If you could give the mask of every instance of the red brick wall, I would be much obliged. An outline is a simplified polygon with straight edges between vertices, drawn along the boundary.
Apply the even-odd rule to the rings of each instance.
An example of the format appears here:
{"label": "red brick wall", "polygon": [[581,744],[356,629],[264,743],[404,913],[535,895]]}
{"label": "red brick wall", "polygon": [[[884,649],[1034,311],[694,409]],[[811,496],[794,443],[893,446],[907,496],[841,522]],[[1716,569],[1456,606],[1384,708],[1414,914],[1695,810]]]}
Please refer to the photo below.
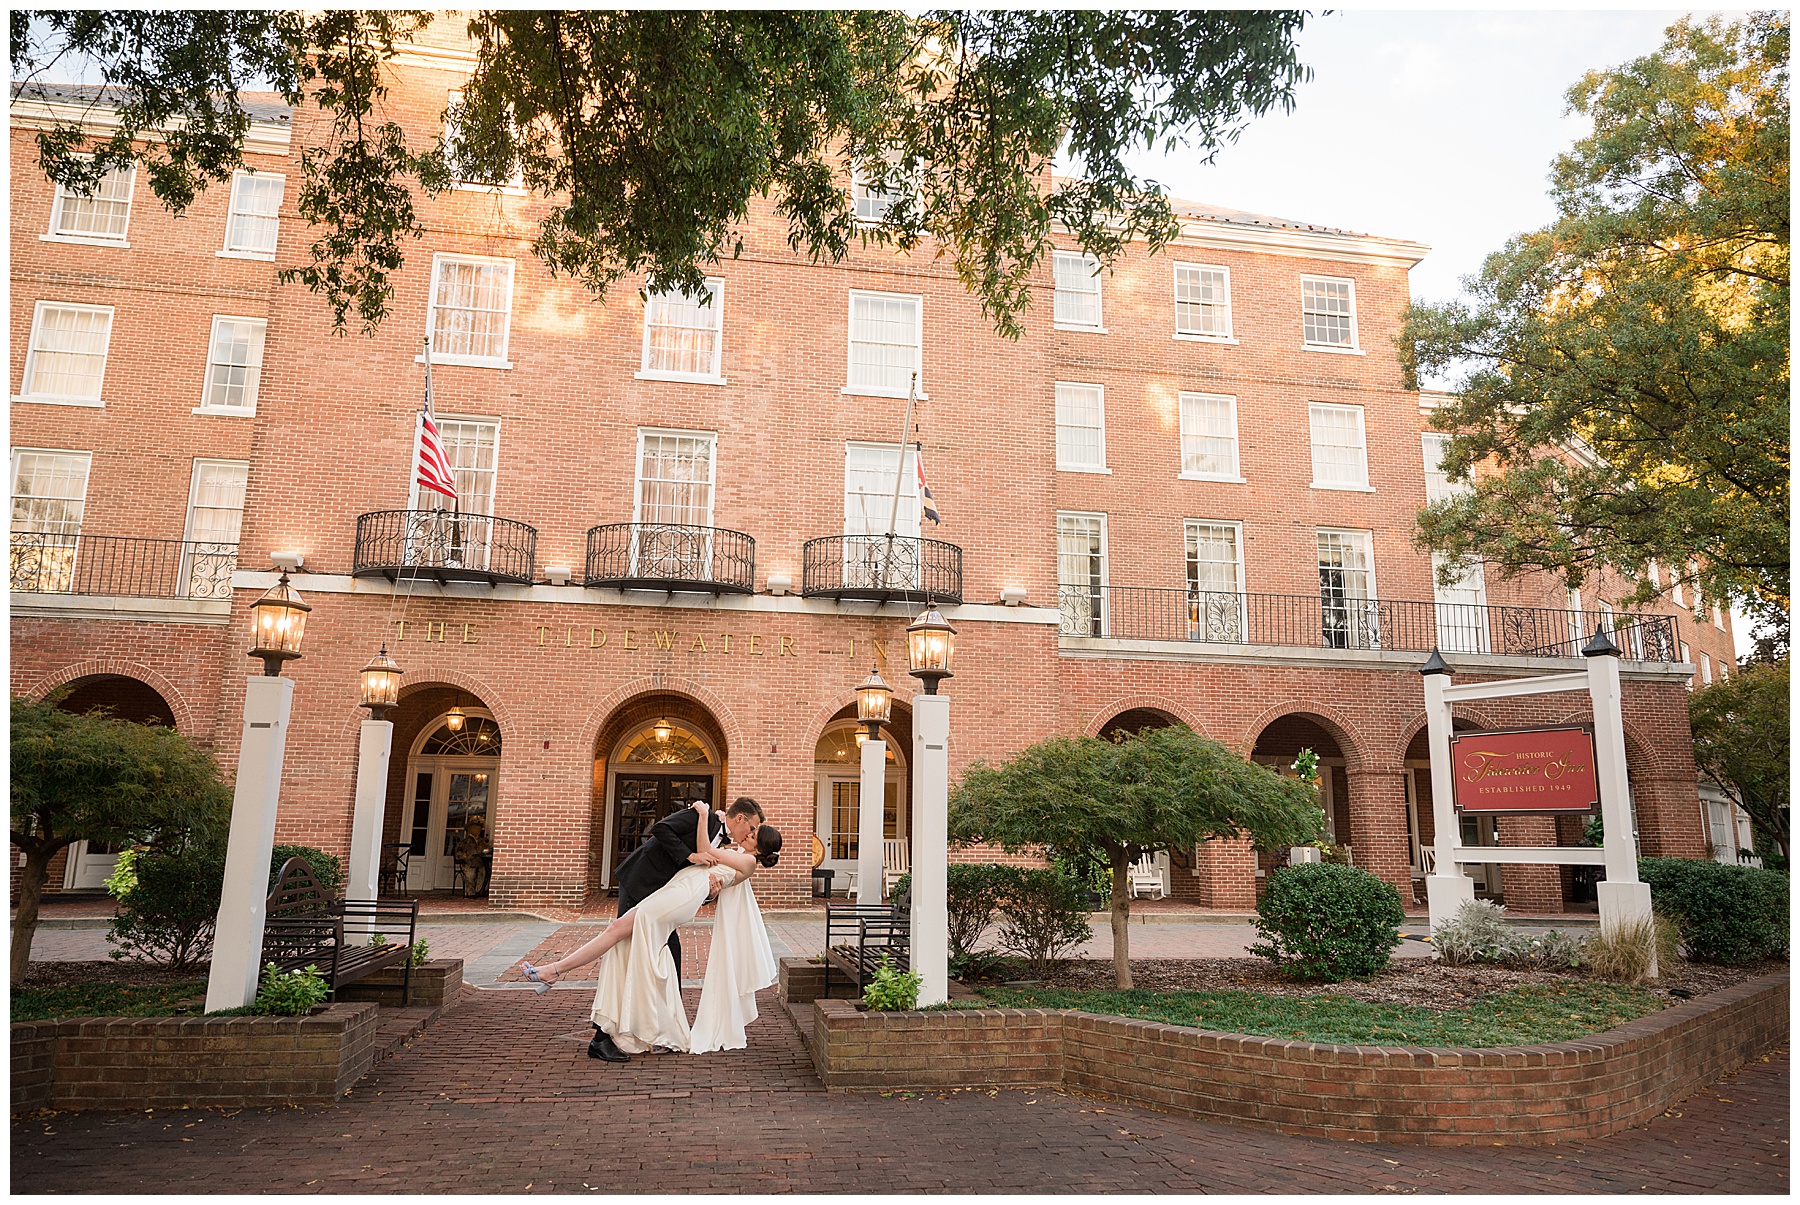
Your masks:
{"label": "red brick wall", "polygon": [[993,1010],[898,1013],[857,1012],[851,1001],[815,1000],[814,1058],[822,1078],[832,1090],[1051,1084],[1204,1119],[1334,1139],[1452,1145],[1549,1143],[1598,1137],[1640,1125],[1788,1036],[1788,979],[1784,971],[1670,1008],[1578,1042],[1496,1049],[1428,1049],[1337,1046],[1216,1032],[1067,1010]]}

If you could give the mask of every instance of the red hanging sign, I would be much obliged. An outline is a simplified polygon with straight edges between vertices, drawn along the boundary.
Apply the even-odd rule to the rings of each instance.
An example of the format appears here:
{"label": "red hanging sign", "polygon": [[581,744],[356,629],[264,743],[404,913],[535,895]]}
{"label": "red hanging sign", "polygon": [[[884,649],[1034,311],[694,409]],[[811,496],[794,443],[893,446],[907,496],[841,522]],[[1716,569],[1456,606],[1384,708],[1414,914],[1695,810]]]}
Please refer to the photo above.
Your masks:
{"label": "red hanging sign", "polygon": [[1449,740],[1455,807],[1464,814],[1562,814],[1595,812],[1599,801],[1592,726],[1579,726],[1488,731],[1460,734]]}

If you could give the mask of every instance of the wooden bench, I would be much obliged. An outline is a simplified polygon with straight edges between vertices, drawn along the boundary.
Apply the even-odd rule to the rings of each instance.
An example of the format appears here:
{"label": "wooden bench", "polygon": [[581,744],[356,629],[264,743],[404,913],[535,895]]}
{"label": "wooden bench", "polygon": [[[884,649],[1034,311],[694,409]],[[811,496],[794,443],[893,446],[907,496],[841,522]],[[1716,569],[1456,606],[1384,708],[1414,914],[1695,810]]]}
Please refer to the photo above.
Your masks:
{"label": "wooden bench", "polygon": [[[264,941],[259,967],[272,963],[285,972],[316,965],[328,984],[333,1000],[339,986],[368,977],[391,966],[403,966],[402,1005],[410,1004],[412,949],[416,936],[417,900],[352,901],[335,899],[319,885],[310,866],[301,857],[286,861],[266,902]],[[376,933],[387,939],[384,944],[368,944]]]}
{"label": "wooden bench", "polygon": [[873,905],[831,903],[826,906],[825,973],[824,996],[829,999],[834,969],[846,976],[859,995],[885,957],[898,971],[910,970],[910,892],[887,904]]}

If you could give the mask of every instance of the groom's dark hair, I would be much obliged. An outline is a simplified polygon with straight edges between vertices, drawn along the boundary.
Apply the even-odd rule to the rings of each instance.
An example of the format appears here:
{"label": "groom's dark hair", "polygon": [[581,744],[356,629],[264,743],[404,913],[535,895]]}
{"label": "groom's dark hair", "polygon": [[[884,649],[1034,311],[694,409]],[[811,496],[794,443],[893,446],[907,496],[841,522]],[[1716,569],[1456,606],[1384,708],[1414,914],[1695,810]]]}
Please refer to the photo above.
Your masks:
{"label": "groom's dark hair", "polygon": [[755,799],[750,796],[738,797],[728,808],[725,814],[736,816],[748,815],[753,817],[759,824],[765,820],[764,813]]}

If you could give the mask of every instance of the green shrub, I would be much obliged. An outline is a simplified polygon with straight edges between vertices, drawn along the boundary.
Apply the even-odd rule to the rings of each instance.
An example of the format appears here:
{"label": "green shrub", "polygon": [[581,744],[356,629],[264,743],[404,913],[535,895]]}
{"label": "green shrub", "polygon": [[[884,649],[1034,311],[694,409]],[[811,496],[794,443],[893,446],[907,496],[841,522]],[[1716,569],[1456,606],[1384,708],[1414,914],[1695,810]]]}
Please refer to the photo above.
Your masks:
{"label": "green shrub", "polygon": [[1249,946],[1249,952],[1276,962],[1278,969],[1290,977],[1329,982],[1372,976],[1383,968],[1401,939],[1398,928],[1405,916],[1397,889],[1364,869],[1330,863],[1304,863],[1272,871],[1254,924],[1266,941]]}
{"label": "green shrub", "polygon": [[1789,937],[1789,882],[1782,872],[1746,866],[1731,866],[1708,860],[1672,858],[1643,858],[1639,864],[1639,877],[1650,886],[1654,908],[1675,923],[1693,961],[1734,965],[1787,956]]}
{"label": "green shrub", "polygon": [[223,880],[222,855],[211,849],[192,847],[184,849],[129,850],[122,853],[107,888],[120,902],[107,935],[113,958],[140,960],[184,970],[209,959]]}
{"label": "green shrub", "polygon": [[948,935],[951,957],[964,958],[972,954],[1016,880],[1015,867],[995,864],[953,864],[948,867],[947,880]]}
{"label": "green shrub", "polygon": [[299,845],[275,845],[272,850],[269,889],[273,889],[282,868],[288,860],[298,857],[307,862],[318,884],[329,896],[338,896],[343,880],[342,864],[338,858],[317,848]]}
{"label": "green shrub", "polygon": [[915,971],[901,972],[894,966],[889,956],[884,954],[864,992],[864,1001],[871,1009],[879,1011],[904,1011],[916,1009],[921,981],[921,975]]}
{"label": "green shrub", "polygon": [[1551,930],[1541,935],[1527,935],[1509,927],[1504,921],[1505,907],[1486,900],[1472,900],[1463,904],[1451,921],[1438,927],[1431,937],[1440,962],[1455,966],[1482,963],[1526,968],[1537,967],[1571,968],[1581,964],[1582,939],[1558,930]]}
{"label": "green shrub", "polygon": [[1086,903],[1087,890],[1082,882],[1057,870],[1008,868],[1011,880],[1000,908],[1001,926],[997,941],[1001,948],[1026,960],[1033,975],[1040,978],[1062,959],[1093,936]]}
{"label": "green shrub", "polygon": [[410,965],[415,968],[421,966],[427,961],[429,954],[429,946],[426,939],[420,938],[414,942],[411,950]]}
{"label": "green shrub", "polygon": [[254,1002],[255,1010],[261,1014],[296,1016],[306,1015],[315,1007],[323,1003],[329,994],[329,987],[315,964],[290,972],[283,972],[272,962],[265,966],[263,978]]}

